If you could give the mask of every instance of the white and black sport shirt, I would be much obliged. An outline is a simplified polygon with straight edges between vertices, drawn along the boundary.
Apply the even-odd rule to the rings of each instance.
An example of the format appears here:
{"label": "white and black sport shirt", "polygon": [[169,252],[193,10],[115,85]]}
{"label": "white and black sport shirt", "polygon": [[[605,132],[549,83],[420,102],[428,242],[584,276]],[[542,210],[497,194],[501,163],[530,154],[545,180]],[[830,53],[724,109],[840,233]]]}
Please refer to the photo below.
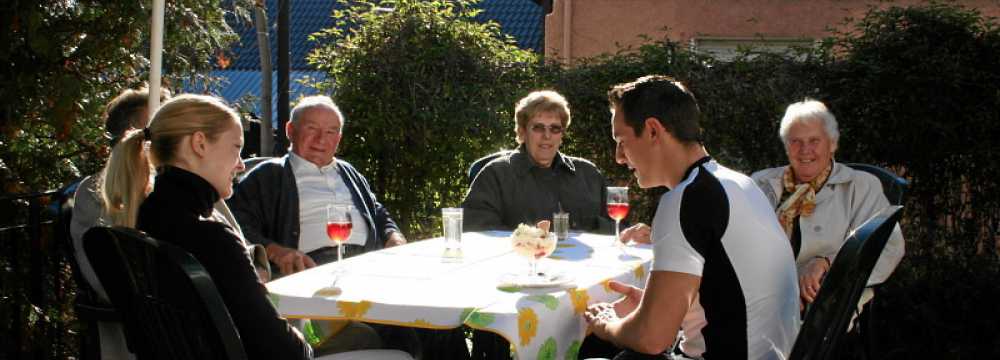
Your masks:
{"label": "white and black sport shirt", "polygon": [[689,356],[710,359],[785,359],[790,351],[799,329],[799,299],[795,265],[791,249],[766,198],[749,177],[720,165],[706,156],[688,169],[681,183],[662,197],[653,222],[652,236],[654,254],[653,271],[670,271],[690,274],[701,277],[701,283],[696,300],[683,320],[684,341],[680,348]]}

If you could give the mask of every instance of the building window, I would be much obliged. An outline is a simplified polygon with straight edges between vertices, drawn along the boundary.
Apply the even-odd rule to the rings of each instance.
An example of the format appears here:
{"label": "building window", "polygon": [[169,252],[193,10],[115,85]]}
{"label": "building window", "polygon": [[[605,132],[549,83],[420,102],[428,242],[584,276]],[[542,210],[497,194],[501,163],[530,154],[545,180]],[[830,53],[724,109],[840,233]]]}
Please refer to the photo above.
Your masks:
{"label": "building window", "polygon": [[735,58],[741,51],[752,50],[756,52],[777,53],[781,53],[786,52],[794,48],[807,48],[814,47],[818,44],[816,40],[809,38],[789,38],[767,37],[715,37],[706,36],[702,37],[693,37],[690,41],[690,47],[693,52],[709,55],[721,61],[729,61]]}

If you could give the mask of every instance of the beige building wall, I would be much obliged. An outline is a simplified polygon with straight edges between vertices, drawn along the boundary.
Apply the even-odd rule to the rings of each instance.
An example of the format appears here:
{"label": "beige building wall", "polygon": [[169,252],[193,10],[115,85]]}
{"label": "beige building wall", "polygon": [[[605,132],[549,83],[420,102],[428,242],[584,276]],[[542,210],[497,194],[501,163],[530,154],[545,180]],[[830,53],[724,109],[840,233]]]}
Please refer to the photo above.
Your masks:
{"label": "beige building wall", "polygon": [[[551,59],[570,59],[595,56],[604,53],[615,53],[620,47],[644,43],[638,36],[646,35],[655,40],[667,38],[686,44],[701,39],[717,40],[759,38],[794,41],[819,39],[830,35],[828,27],[840,27],[846,17],[862,18],[869,5],[883,6],[917,4],[925,1],[899,0],[888,4],[865,0],[554,0],[552,12],[545,19],[545,57]],[[958,2],[968,7],[980,9],[984,15],[1000,17],[1000,0],[970,0]]]}

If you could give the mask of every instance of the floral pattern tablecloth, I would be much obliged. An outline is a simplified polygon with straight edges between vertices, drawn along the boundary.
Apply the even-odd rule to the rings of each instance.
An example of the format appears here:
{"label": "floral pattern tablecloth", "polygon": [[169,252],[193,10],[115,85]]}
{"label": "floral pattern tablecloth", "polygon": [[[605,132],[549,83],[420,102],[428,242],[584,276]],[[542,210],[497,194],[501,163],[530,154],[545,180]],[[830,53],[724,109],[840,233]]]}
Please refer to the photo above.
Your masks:
{"label": "floral pattern tablecloth", "polygon": [[[611,279],[639,286],[644,285],[652,258],[649,246],[615,247],[611,236],[588,234],[571,234],[570,238],[560,241],[554,254],[539,264],[541,272],[568,276],[570,281],[558,286],[535,288],[519,287],[509,282],[511,274],[527,272],[527,261],[511,251],[507,232],[464,233],[461,260],[444,257],[443,240],[439,237],[362,255],[336,263],[331,263],[273,281],[267,284],[273,302],[281,314],[289,318],[324,319],[349,319],[377,323],[436,329],[455,328],[464,325],[498,334],[510,342],[519,359],[575,359],[586,332],[586,324],[581,315],[589,304],[614,300],[620,297],[606,286]],[[335,278],[338,291],[330,291]]]}

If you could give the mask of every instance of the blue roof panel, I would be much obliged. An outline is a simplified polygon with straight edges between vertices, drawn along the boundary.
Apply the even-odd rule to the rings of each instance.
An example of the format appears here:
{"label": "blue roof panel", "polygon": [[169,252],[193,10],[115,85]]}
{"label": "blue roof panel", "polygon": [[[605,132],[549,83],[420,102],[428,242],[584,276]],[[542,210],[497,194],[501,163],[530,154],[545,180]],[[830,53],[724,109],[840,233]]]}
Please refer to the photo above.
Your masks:
{"label": "blue roof panel", "polygon": [[478,4],[484,11],[477,16],[478,21],[495,21],[501,25],[501,31],[515,38],[519,47],[537,52],[543,52],[544,28],[544,9],[532,0],[484,0]]}
{"label": "blue roof panel", "polygon": [[[260,71],[252,70],[216,70],[211,72],[211,76],[220,78],[220,83],[210,88],[207,93],[224,98],[230,104],[243,110],[252,112],[259,115],[261,113],[260,100],[262,76]],[[314,81],[325,79],[325,73],[317,71],[292,71],[290,75],[289,92],[289,99],[293,104],[301,97],[320,94],[315,88],[306,85],[301,82],[308,78]],[[272,122],[277,122],[277,73],[271,75],[274,82],[272,90]],[[192,91],[193,87],[189,87],[188,91]]]}
{"label": "blue roof panel", "polygon": [[[484,10],[476,19],[480,21],[495,21],[501,25],[501,31],[514,37],[520,48],[541,52],[544,35],[543,27],[544,17],[543,9],[532,0],[484,0],[477,5]],[[308,40],[308,36],[325,28],[333,27],[334,22],[330,16],[335,7],[341,6],[331,0],[297,0],[290,3],[290,33],[291,71],[308,71],[314,69],[306,62],[306,57],[317,44]],[[252,21],[237,21],[232,15],[227,20],[240,37],[239,43],[231,49],[232,60],[226,70],[260,70],[259,52],[255,30]],[[277,67],[277,40],[276,36],[277,0],[267,0],[267,9],[273,66]]]}

